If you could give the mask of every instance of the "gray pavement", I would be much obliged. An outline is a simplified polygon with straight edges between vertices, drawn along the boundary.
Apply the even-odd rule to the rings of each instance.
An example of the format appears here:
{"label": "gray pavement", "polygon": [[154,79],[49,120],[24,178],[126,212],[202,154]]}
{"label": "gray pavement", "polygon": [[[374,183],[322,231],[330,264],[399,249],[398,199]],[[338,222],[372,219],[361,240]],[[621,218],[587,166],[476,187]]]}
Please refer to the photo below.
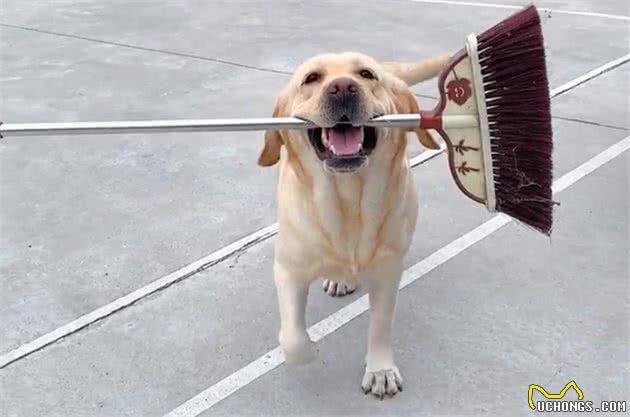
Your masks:
{"label": "gray pavement", "polygon": [[[363,314],[318,343],[319,359],[304,367],[279,366],[206,411],[204,415],[490,415],[533,415],[527,404],[527,387],[534,382],[557,391],[573,378],[589,400],[630,400],[629,313],[630,160],[627,151],[561,193],[553,237],[545,239],[517,224],[509,224],[402,290],[396,321],[396,350],[406,389],[396,400],[379,402],[364,397],[359,388],[368,316]],[[4,0],[0,7],[0,119],[7,122],[268,116],[274,96],[295,64],[317,52],[357,49],[383,59],[414,59],[459,48],[467,33],[493,24],[511,12],[501,8],[393,1],[356,2],[240,1],[65,1]],[[36,138],[0,142],[0,355],[8,352],[273,222],[275,171],[254,165],[262,139],[259,133]],[[271,269],[273,242],[270,238],[0,370],[0,416],[162,416],[275,347],[278,323]],[[553,99],[556,178],[566,173],[630,135],[630,64],[625,64]],[[629,19],[552,12],[544,21],[551,83],[554,88],[630,52]],[[413,169],[420,198],[420,221],[405,266],[410,267],[492,217],[457,192],[442,155]],[[630,16],[627,1],[537,1],[538,5],[555,9]],[[314,287],[310,298],[309,322],[314,324],[362,295],[332,300]],[[419,96],[436,96],[435,85],[431,81],[415,89]],[[434,101],[420,97],[426,108]]]}

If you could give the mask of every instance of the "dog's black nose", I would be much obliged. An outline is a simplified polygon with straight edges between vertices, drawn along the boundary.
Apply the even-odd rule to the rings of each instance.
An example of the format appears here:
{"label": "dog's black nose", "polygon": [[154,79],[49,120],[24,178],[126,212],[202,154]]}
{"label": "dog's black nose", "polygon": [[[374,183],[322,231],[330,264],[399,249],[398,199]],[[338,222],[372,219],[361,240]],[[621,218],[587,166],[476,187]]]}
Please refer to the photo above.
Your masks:
{"label": "dog's black nose", "polygon": [[330,83],[327,89],[328,94],[337,97],[342,97],[353,96],[357,94],[359,90],[359,86],[353,79],[346,77],[342,77],[334,80]]}

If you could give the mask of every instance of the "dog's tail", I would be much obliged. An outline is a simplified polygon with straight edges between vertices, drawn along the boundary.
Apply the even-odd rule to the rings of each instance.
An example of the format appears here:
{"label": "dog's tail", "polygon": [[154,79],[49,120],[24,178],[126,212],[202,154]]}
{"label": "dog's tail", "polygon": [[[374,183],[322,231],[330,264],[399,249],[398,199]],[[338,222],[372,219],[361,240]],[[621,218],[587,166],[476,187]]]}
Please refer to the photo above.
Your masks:
{"label": "dog's tail", "polygon": [[435,77],[445,68],[451,57],[448,55],[444,55],[426,59],[415,63],[399,62],[386,62],[382,63],[383,67],[388,71],[405,82],[410,86]]}

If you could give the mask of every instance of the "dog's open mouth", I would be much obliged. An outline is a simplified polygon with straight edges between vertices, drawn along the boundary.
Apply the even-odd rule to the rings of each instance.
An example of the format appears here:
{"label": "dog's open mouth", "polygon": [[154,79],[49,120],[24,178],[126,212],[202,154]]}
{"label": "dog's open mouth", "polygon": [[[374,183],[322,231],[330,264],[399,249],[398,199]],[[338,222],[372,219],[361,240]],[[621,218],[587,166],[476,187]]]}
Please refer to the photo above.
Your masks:
{"label": "dog's open mouth", "polygon": [[372,152],[376,145],[377,139],[377,133],[375,128],[363,126],[354,126],[342,119],[339,123],[332,127],[328,128],[319,128],[309,129],[308,133],[309,139],[317,154],[320,160],[324,161],[326,166],[336,171],[353,171],[364,164],[368,155]]}

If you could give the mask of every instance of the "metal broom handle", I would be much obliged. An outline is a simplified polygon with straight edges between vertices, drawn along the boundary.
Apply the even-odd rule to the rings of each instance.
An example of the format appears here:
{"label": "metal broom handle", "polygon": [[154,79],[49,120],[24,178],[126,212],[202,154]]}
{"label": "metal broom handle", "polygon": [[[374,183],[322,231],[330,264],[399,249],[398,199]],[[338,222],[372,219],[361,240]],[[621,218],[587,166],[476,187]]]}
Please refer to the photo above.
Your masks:
{"label": "metal broom handle", "polygon": [[[0,137],[27,136],[78,135],[99,135],[145,133],[188,132],[214,132],[307,129],[319,127],[313,123],[293,117],[280,117],[276,118],[246,118],[224,119],[174,120],[128,121],[39,123],[0,123]],[[372,119],[363,125],[371,127],[419,127],[422,119],[421,114],[398,114],[382,116]],[[445,116],[443,122],[445,127],[471,127],[478,126],[478,119],[474,116]]]}

